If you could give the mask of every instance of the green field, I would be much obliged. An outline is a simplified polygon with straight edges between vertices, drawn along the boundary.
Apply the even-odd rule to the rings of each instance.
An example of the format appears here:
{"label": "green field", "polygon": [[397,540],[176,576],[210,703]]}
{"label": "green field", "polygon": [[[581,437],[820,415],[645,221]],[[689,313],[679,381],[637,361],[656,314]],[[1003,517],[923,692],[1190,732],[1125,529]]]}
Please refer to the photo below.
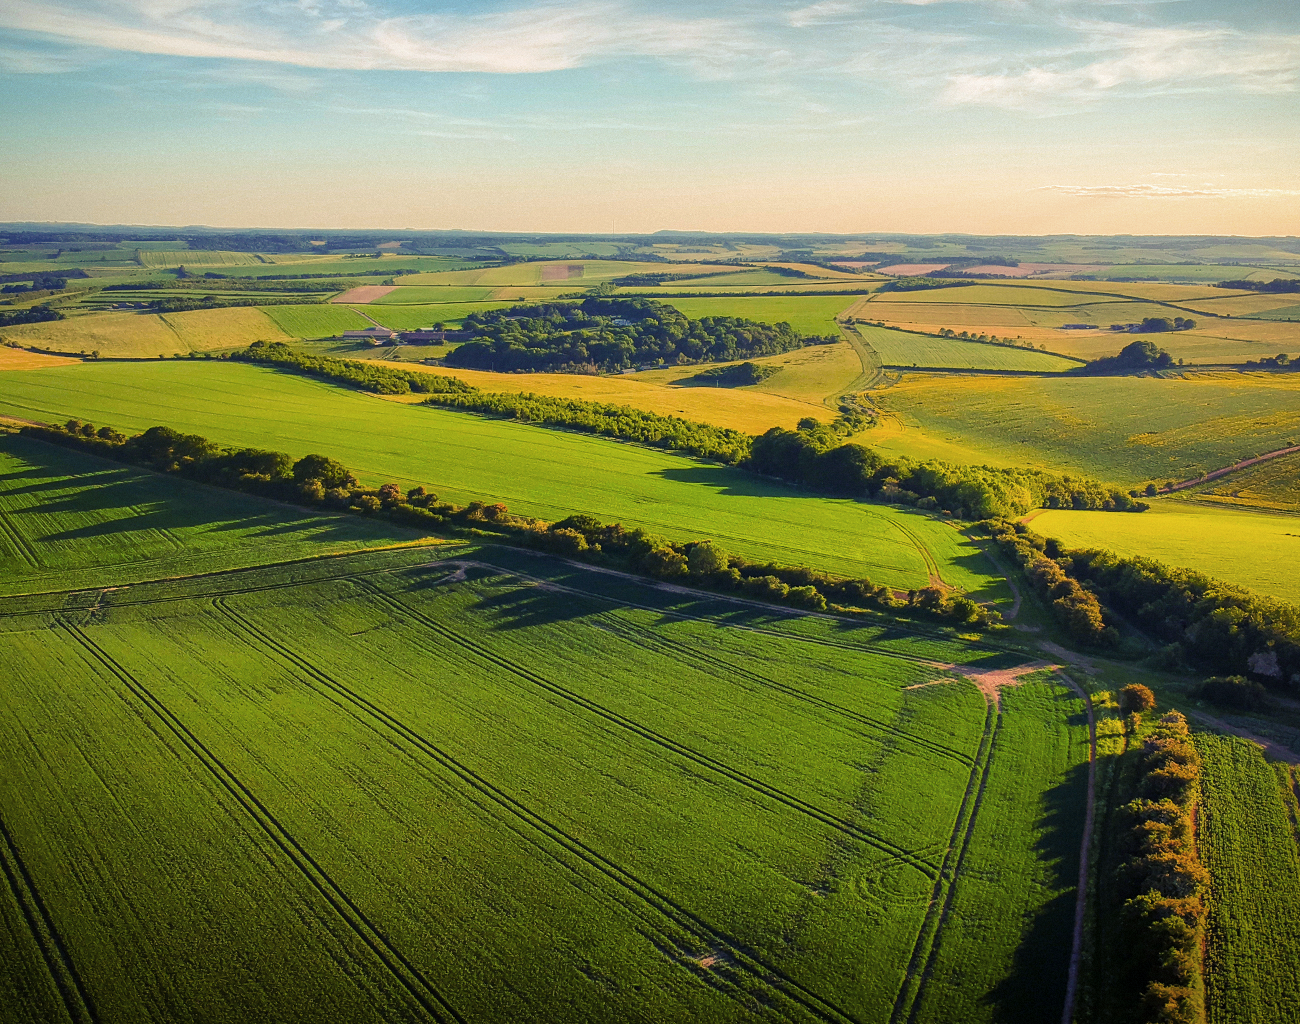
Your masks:
{"label": "green field", "polygon": [[376,304],[458,303],[478,302],[489,299],[494,289],[488,288],[443,287],[414,287],[400,286],[376,300]]}
{"label": "green field", "polygon": [[676,298],[660,300],[678,309],[689,318],[698,319],[708,316],[730,316],[771,324],[786,322],[794,329],[813,336],[838,334],[836,316],[857,300],[853,297],[806,296],[796,297]]}
{"label": "green field", "polygon": [[1258,747],[1240,738],[1200,735],[1195,742],[1202,759],[1203,812],[1197,825],[1201,856],[1212,877],[1206,974],[1209,1020],[1216,1024],[1245,1024],[1291,1020],[1300,1001],[1300,858],[1292,822],[1273,766],[1265,761]]}
{"label": "green field", "polygon": [[233,492],[204,487],[76,453],[12,434],[0,434],[0,594],[105,586],[318,556],[367,546],[411,543],[415,535],[384,522],[291,510]]}
{"label": "green field", "polygon": [[885,367],[928,367],[1019,371],[1054,373],[1080,366],[1078,362],[1055,355],[1030,349],[980,343],[951,338],[942,338],[859,324],[855,329],[859,336],[878,353]]}
{"label": "green field", "polygon": [[[1081,820],[1079,701],[1041,676],[995,704],[935,662],[988,671],[1016,665],[1017,655],[888,626],[844,625],[662,588],[516,551],[458,546],[354,554],[120,587],[0,598],[0,768],[8,785],[0,789],[0,947],[6,962],[6,1020],[466,1020],[879,1021],[901,1004],[917,1022],[946,1022],[959,1002],[964,1021],[1058,1020],[1070,946],[1070,828],[1051,841],[1037,806]],[[136,496],[101,478],[100,461],[23,441],[20,501],[32,501],[31,481],[58,474],[47,516],[61,534],[87,525],[65,496],[70,486],[127,515]],[[139,531],[138,554],[165,556],[203,541],[203,532]],[[140,475],[174,490],[154,497],[162,514],[211,495],[183,481]],[[18,560],[13,589],[45,589]],[[34,540],[84,563],[58,536]],[[262,502],[270,532],[285,507]]]}
{"label": "green field", "polygon": [[[277,448],[297,457],[316,450],[341,460],[365,480],[425,486],[460,504],[476,499],[504,502],[516,511],[554,521],[578,512],[642,527],[682,541],[710,537],[737,553],[859,576],[904,589],[926,585],[929,575],[924,553],[931,543],[947,551],[955,534],[946,523],[912,512],[857,501],[817,497],[731,468],[604,439],[438,409],[389,402],[332,385],[245,364],[206,361],[201,363],[89,364],[0,374],[0,410],[29,420],[62,422],[71,416],[137,431],[161,423],[232,445]],[[961,569],[981,600],[1006,598],[1006,586],[972,544],[960,543]]]}
{"label": "green field", "polygon": [[290,338],[263,310],[253,307],[231,307],[163,314],[124,312],[89,313],[62,320],[5,328],[0,338],[22,345],[60,352],[98,352],[105,358],[153,358],[247,346],[255,341],[281,341]]}
{"label": "green field", "polygon": [[1191,490],[1208,501],[1218,504],[1250,507],[1295,513],[1300,513],[1300,453],[1279,457],[1234,473]]}
{"label": "green field", "polygon": [[872,396],[887,415],[883,425],[863,439],[886,450],[976,464],[1025,465],[1082,474],[1129,485],[1187,479],[1300,441],[1300,376],[1224,372],[1165,378],[972,378],[911,375]]}
{"label": "green field", "polygon": [[[144,266],[155,269],[163,269],[184,266],[188,269],[193,267],[212,268],[219,268],[241,266],[267,266],[271,261],[250,253],[240,252],[192,250],[171,251],[165,250],[140,250],[140,261]],[[262,273],[275,273],[270,268]]]}
{"label": "green field", "polygon": [[503,301],[485,302],[454,302],[423,305],[389,306],[378,304],[367,304],[364,311],[368,317],[394,330],[410,330],[429,327],[434,323],[457,324],[470,314],[508,307],[516,303]]}
{"label": "green field", "polygon": [[374,325],[354,310],[345,306],[322,303],[307,305],[288,305],[264,307],[262,311],[289,336],[309,339],[340,336],[343,331],[365,329]]}
{"label": "green field", "polygon": [[1172,565],[1194,569],[1229,582],[1300,604],[1300,577],[1284,567],[1300,562],[1300,517],[1225,507],[1180,498],[1162,498],[1152,503],[1151,511],[1138,515],[1097,515],[1084,512],[1046,510],[1034,516],[1031,527],[1043,535],[1057,538],[1070,547],[1106,548],[1124,555],[1144,555]]}

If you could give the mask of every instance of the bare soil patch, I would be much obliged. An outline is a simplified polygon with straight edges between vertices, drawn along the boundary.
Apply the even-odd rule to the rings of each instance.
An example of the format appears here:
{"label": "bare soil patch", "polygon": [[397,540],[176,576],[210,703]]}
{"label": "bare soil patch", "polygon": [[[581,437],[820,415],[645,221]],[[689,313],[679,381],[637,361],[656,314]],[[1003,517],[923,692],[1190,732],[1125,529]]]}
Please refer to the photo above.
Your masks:
{"label": "bare soil patch", "polygon": [[[1022,685],[1025,677],[1037,672],[1058,667],[1054,664],[1046,661],[1035,661],[1005,669],[981,670],[973,667],[939,663],[937,667],[966,679],[973,683],[990,703],[998,704],[1000,700],[1000,691],[1004,688]],[[910,690],[928,686],[948,684],[954,680],[940,679],[925,683],[914,684],[905,688]]]}
{"label": "bare soil patch", "polygon": [[541,282],[566,280],[584,277],[584,264],[545,264],[541,269],[540,278]]}
{"label": "bare soil patch", "polygon": [[914,276],[927,274],[936,271],[945,269],[951,264],[943,263],[916,263],[914,264],[896,264],[880,268],[881,273],[897,276]]}
{"label": "bare soil patch", "polygon": [[330,303],[370,303],[394,291],[396,286],[358,286],[330,299]]}
{"label": "bare soil patch", "polygon": [[0,372],[8,370],[25,370],[73,364],[81,361],[75,358],[46,355],[32,352],[22,349],[0,346]]}

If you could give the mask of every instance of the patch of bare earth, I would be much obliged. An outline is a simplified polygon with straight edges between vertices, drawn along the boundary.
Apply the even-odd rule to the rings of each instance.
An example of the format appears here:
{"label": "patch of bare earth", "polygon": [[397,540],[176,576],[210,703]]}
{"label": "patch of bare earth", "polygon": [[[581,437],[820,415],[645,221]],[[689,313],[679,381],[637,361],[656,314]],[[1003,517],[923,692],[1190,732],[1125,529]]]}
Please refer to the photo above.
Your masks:
{"label": "patch of bare earth", "polygon": [[541,268],[540,281],[545,282],[566,280],[583,277],[584,273],[584,264],[548,264]]}
{"label": "patch of bare earth", "polygon": [[386,295],[395,290],[395,286],[358,286],[330,299],[330,303],[370,303]]}
{"label": "patch of bare earth", "polygon": [[918,263],[916,264],[896,264],[880,268],[881,273],[897,276],[911,276],[922,275],[948,268],[949,264],[929,263],[924,264]]}
{"label": "patch of bare earth", "polygon": [[[1038,672],[1059,667],[1047,661],[1035,661],[1005,669],[981,670],[970,666],[947,664],[936,664],[935,667],[959,676],[973,683],[990,703],[996,704],[1000,703],[1000,691],[1004,688],[1022,685],[1026,677]],[[926,683],[914,684],[905,688],[910,690],[937,685],[944,685],[955,681],[950,679],[938,679]]]}

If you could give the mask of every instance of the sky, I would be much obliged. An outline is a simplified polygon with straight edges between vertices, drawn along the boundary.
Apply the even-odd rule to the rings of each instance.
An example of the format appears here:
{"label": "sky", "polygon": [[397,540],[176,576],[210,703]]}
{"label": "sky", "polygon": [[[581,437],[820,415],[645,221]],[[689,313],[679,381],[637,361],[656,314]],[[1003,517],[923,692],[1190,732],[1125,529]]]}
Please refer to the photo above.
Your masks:
{"label": "sky", "polygon": [[0,220],[269,227],[462,229],[541,232],[764,231],[1300,235],[1300,3],[1295,0],[762,0],[594,0],[449,2],[425,0],[5,0],[0,6],[0,97],[5,114]]}

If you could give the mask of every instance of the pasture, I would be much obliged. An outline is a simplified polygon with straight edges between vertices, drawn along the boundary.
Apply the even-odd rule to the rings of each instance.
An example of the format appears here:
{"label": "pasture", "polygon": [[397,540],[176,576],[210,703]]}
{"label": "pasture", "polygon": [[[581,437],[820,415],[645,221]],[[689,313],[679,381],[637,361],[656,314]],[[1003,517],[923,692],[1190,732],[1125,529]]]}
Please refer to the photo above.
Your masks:
{"label": "pasture", "polygon": [[101,356],[115,358],[153,358],[230,348],[243,348],[257,340],[282,341],[290,338],[267,313],[257,307],[233,307],[164,314],[125,312],[90,313],[62,320],[5,328],[1,334],[4,340],[58,352],[79,353],[99,352]]}
{"label": "pasture", "polygon": [[[900,1004],[916,1022],[947,1021],[956,998],[967,1022],[1059,1020],[1071,933],[1055,906],[1071,899],[1068,826],[1054,843],[1030,810],[1045,805],[1081,820],[1079,702],[1053,682],[1032,678],[996,705],[937,661],[979,671],[1015,664],[992,649],[869,626],[848,627],[645,585],[509,550],[461,550],[452,565],[429,560],[429,552],[385,552],[88,593],[0,602],[0,652],[7,712],[0,724],[0,819],[4,826],[4,952],[30,981],[8,1005],[29,1020],[94,1010],[105,1019],[543,1021],[672,1020],[882,1021]],[[979,970],[953,991],[958,972],[976,962]]]}
{"label": "pasture", "polygon": [[264,308],[263,312],[287,335],[298,338],[312,339],[340,336],[343,331],[364,329],[374,325],[359,313],[346,307],[323,303],[319,304],[273,306]]}
{"label": "pasture", "polygon": [[368,318],[394,330],[410,330],[428,327],[437,322],[459,325],[462,320],[473,313],[505,308],[514,303],[504,301],[487,301],[483,302],[452,302],[421,305],[386,305],[376,303],[365,305],[365,314]]}
{"label": "pasture", "polygon": [[[91,364],[0,374],[0,408],[26,419],[60,423],[72,416],[134,432],[160,423],[231,445],[276,448],[297,457],[315,451],[339,459],[367,482],[425,486],[451,501],[505,502],[513,511],[555,521],[580,512],[681,540],[708,538],[746,557],[813,566],[906,589],[927,585],[927,543],[950,544],[953,531],[944,523],[915,512],[849,500],[823,498],[733,469],[631,444],[435,408],[394,403],[320,382],[238,362],[179,362]],[[981,599],[1006,600],[1007,588],[975,545],[962,541],[959,570],[982,585],[969,588]]]}
{"label": "pasture", "polygon": [[1262,593],[1300,604],[1300,578],[1284,567],[1300,563],[1300,517],[1244,509],[1179,498],[1162,498],[1152,501],[1152,509],[1140,515],[1107,515],[1061,510],[1046,510],[1032,515],[1031,526],[1037,533],[1058,539],[1068,547],[1106,548],[1125,556],[1142,555],[1175,566],[1190,568]]}
{"label": "pasture", "polygon": [[1214,1024],[1249,1024],[1290,1019],[1300,1001],[1300,864],[1293,824],[1275,768],[1264,760],[1260,748],[1241,738],[1199,735],[1195,742],[1202,759],[1203,811],[1197,823],[1201,856],[1212,877],[1206,968],[1207,1004]]}
{"label": "pasture", "polygon": [[1077,367],[1080,363],[1054,354],[1023,348],[972,342],[954,338],[940,338],[859,324],[853,329],[879,356],[883,365],[889,367],[928,367],[1054,373]]}
{"label": "pasture", "polygon": [[1216,504],[1237,505],[1295,513],[1300,511],[1300,455],[1285,456],[1252,466],[1188,491]]}
{"label": "pasture", "polygon": [[863,436],[868,443],[899,453],[977,464],[1024,465],[1083,474],[1132,486],[1149,481],[1183,480],[1285,446],[1300,435],[1300,375],[1225,372],[1187,374],[1169,378],[965,378],[958,376],[906,375],[900,382],[871,394],[886,416],[881,428]]}
{"label": "pasture", "polygon": [[835,335],[839,332],[835,318],[855,301],[852,297],[818,296],[792,297],[739,297],[723,298],[674,298],[662,300],[692,319],[714,316],[736,317],[771,324],[786,322],[797,331],[810,335]]}

